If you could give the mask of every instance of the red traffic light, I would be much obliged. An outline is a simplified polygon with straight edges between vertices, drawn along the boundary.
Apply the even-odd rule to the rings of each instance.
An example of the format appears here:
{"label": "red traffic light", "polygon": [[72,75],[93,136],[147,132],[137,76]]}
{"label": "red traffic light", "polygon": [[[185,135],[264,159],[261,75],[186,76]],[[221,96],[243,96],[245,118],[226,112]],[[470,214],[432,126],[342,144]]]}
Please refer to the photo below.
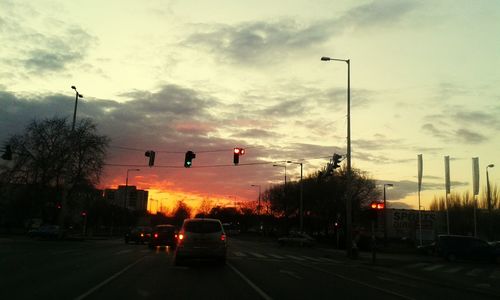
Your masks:
{"label": "red traffic light", "polygon": [[240,150],[242,149],[239,148],[234,148],[234,153],[236,154],[240,154]]}
{"label": "red traffic light", "polygon": [[384,203],[378,202],[373,202],[370,204],[370,208],[374,210],[380,210],[384,209]]}
{"label": "red traffic light", "polygon": [[81,214],[82,216],[86,216],[87,214],[87,212],[86,211],[82,211]]}

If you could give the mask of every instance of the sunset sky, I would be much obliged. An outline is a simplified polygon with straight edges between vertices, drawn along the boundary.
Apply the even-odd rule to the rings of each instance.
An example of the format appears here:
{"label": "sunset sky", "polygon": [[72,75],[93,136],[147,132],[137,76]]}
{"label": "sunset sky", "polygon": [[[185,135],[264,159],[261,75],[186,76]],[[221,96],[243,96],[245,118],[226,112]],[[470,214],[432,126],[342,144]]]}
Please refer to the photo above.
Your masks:
{"label": "sunset sky", "polygon": [[[309,0],[265,1],[214,0],[210,1],[54,0],[1,0],[0,8],[0,144],[13,134],[21,132],[31,120],[57,116],[72,118],[75,96],[71,86],[75,85],[84,98],[79,100],[77,118],[91,118],[98,124],[99,132],[112,138],[106,163],[112,165],[105,168],[100,188],[124,185],[128,168],[141,168],[140,172],[130,172],[129,184],[150,190],[154,205],[168,207],[181,198],[193,205],[204,199],[223,202],[257,200],[259,184],[262,189],[284,181],[284,168],[273,167],[273,162],[288,160],[304,163],[305,176],[326,165],[333,153],[346,154],[346,98],[347,64],[342,62],[321,62],[322,56],[351,60],[352,165],[369,173],[379,183],[394,183],[387,195],[392,207],[417,207],[417,155],[422,153],[424,160],[422,203],[427,208],[434,195],[444,196],[444,155],[451,156],[452,192],[472,190],[472,157],[479,157],[482,191],[487,164],[498,164],[489,170],[491,185],[500,184],[500,0],[405,1],[353,1]],[[232,166],[232,149],[237,146],[247,149],[238,166]],[[188,149],[198,153],[191,169],[183,168],[184,154]],[[288,164],[286,176],[291,180],[299,180],[299,165]],[[156,151],[155,168],[149,168],[144,153],[147,149]]]}

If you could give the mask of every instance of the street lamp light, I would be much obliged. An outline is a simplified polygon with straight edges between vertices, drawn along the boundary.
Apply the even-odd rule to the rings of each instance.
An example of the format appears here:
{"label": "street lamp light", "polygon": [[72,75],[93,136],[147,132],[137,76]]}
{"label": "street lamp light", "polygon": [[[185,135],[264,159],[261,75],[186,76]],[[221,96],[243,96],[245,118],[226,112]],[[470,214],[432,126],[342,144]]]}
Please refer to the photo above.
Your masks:
{"label": "street lamp light", "polygon": [[383,195],[384,207],[383,211],[384,221],[384,242],[387,243],[387,214],[386,195],[386,186],[393,187],[394,185],[390,183],[387,183],[383,185]]}
{"label": "street lamp light", "polygon": [[347,185],[346,214],[346,248],[347,254],[350,258],[352,255],[352,215],[351,190],[350,192],[351,184],[351,135],[350,112],[350,59],[339,59],[327,57],[321,57],[321,61],[339,61],[347,63],[347,155]]}
{"label": "street lamp light", "polygon": [[74,131],[75,126],[76,116],[77,108],[78,98],[83,98],[83,95],[78,92],[75,86],[71,86],[71,88],[75,90],[75,101],[74,112],[72,124],[72,131]]}
{"label": "street lamp light", "polygon": [[300,165],[301,170],[300,181],[300,194],[299,213],[299,231],[302,232],[303,232],[303,163],[290,161],[287,161],[287,163],[297,164]]}

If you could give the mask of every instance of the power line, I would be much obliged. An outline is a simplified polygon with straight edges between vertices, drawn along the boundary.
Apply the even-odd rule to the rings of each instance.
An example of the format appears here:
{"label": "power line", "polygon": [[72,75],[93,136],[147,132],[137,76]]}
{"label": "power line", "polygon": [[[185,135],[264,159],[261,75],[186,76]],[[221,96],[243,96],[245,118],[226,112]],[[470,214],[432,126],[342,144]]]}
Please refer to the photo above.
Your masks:
{"label": "power line", "polygon": [[[266,165],[280,163],[284,163],[289,160],[280,160],[278,161],[273,161],[246,163],[241,163],[237,165],[231,164],[204,165],[198,166],[194,166],[190,167],[191,169],[204,168],[211,168],[230,167],[245,166]],[[144,165],[132,164],[117,164],[107,163],[103,165],[111,167],[136,167],[141,168],[139,167],[146,168],[170,168],[174,169],[181,168],[186,168],[180,165],[179,166],[175,165],[155,165],[151,167],[145,164]],[[296,161],[307,161],[321,159],[330,159],[332,156],[325,156],[323,157],[307,159],[299,159]]]}

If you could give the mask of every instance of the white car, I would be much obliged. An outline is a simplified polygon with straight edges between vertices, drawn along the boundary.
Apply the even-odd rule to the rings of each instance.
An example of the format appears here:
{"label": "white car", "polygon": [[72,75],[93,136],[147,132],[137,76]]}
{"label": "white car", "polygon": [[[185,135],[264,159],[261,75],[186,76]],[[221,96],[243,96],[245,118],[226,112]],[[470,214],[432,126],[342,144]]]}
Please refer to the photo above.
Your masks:
{"label": "white car", "polygon": [[174,263],[177,265],[188,259],[214,259],[221,264],[225,264],[227,247],[227,238],[220,220],[208,218],[185,219],[177,238],[177,244]]}

